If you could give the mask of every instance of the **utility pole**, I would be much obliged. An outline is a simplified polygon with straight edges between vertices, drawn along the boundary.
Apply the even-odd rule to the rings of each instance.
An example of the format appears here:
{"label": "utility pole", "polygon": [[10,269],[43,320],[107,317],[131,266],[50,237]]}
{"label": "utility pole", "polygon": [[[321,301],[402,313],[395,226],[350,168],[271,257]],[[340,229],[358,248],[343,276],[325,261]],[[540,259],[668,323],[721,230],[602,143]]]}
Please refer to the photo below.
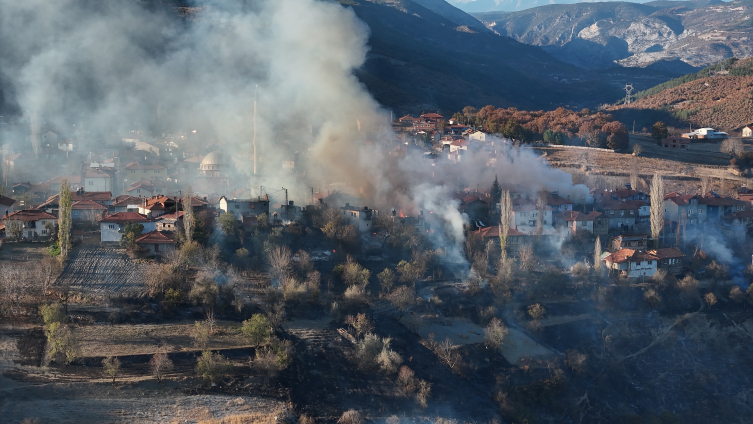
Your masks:
{"label": "utility pole", "polygon": [[287,189],[283,187],[281,189],[285,191],[285,201],[284,205],[285,211],[285,218],[288,219],[288,204],[289,206],[288,199],[288,189]]}
{"label": "utility pole", "polygon": [[625,87],[626,95],[625,100],[625,104],[631,104],[632,98],[632,93],[634,89],[632,84],[626,84]]}

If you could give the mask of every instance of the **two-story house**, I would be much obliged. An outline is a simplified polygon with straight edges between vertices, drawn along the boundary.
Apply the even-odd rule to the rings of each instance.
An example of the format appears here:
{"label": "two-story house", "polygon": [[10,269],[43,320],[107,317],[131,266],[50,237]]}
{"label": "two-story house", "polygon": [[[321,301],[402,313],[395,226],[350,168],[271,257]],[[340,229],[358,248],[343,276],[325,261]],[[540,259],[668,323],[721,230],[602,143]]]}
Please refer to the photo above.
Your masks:
{"label": "two-story house", "polygon": [[540,210],[535,204],[527,203],[513,205],[511,222],[513,227],[525,233],[529,233],[535,231],[540,213],[542,216],[542,226],[551,228],[553,225],[553,217],[552,210],[549,206],[545,206]]}
{"label": "two-story house", "polygon": [[164,166],[157,164],[141,164],[138,162],[133,162],[125,166],[126,177],[129,181],[148,180],[155,179],[164,180],[166,177],[166,170]]}
{"label": "two-story house", "polygon": [[649,253],[633,249],[622,249],[618,251],[604,256],[603,259],[608,269],[612,272],[616,273],[621,276],[632,278],[647,277],[653,276],[657,272],[659,258]]}
{"label": "two-story house", "polygon": [[603,206],[603,212],[609,221],[609,228],[612,229],[618,228],[625,229],[633,229],[638,219],[638,209],[640,208],[631,202],[617,201],[605,202]]}
{"label": "two-story house", "polygon": [[707,210],[706,205],[699,202],[702,196],[694,195],[681,195],[673,192],[664,196],[665,219],[673,223],[679,223],[681,219],[685,219],[687,224],[692,225],[698,225],[706,222]]}
{"label": "two-story house", "polygon": [[706,194],[699,199],[699,204],[706,205],[706,219],[710,221],[719,222],[726,216],[741,212],[747,209],[747,203],[744,201],[719,195],[713,191]]}
{"label": "two-story house", "polygon": [[136,223],[144,225],[143,235],[156,229],[156,223],[147,217],[138,213],[132,212],[121,212],[105,217],[100,220],[101,242],[120,242],[125,228],[129,224]]}
{"label": "two-story house", "polygon": [[57,217],[38,209],[28,209],[19,211],[3,216],[0,226],[0,231],[3,231],[7,237],[11,226],[15,226],[20,232],[20,238],[25,239],[31,239],[39,237],[49,237],[50,234],[47,228],[48,224],[55,225],[57,221]]}
{"label": "two-story house", "polygon": [[568,231],[574,234],[582,232],[587,232],[596,235],[602,236],[607,234],[608,230],[608,219],[605,219],[602,213],[594,211],[588,214],[575,211],[566,211],[562,214],[564,222],[567,223]]}
{"label": "two-story house", "polygon": [[676,247],[666,248],[650,250],[647,252],[658,259],[658,269],[665,269],[669,275],[676,275],[682,273],[684,270],[684,261],[686,256]]}
{"label": "two-story house", "polygon": [[258,217],[263,214],[267,214],[267,219],[269,219],[269,199],[267,195],[260,197],[249,199],[229,199],[223,196],[219,199],[220,210],[226,213],[233,213],[237,219],[242,222],[244,217]]}
{"label": "two-story house", "polygon": [[341,207],[345,220],[356,226],[359,232],[370,232],[373,228],[373,222],[378,216],[378,210],[370,209],[366,206],[360,208],[352,206],[347,202],[344,207]]}

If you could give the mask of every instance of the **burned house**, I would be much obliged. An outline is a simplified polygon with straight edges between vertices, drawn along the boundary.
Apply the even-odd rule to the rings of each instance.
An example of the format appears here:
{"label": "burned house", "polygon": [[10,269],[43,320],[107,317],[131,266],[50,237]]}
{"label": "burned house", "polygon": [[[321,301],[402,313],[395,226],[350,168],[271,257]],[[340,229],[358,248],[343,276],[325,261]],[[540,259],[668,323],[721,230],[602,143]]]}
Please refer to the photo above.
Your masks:
{"label": "burned house", "polygon": [[378,211],[365,206],[362,208],[352,206],[346,202],[345,206],[340,208],[342,211],[346,221],[350,221],[357,228],[359,232],[367,232],[371,231],[374,225],[374,221],[378,216]]}
{"label": "burned house", "polygon": [[669,275],[674,275],[681,274],[684,270],[684,260],[686,256],[676,247],[666,248],[650,250],[647,252],[658,259],[658,269],[665,269]]}
{"label": "burned house", "polygon": [[611,239],[609,243],[609,249],[613,251],[618,251],[622,249],[647,250],[649,247],[650,236],[646,234],[621,234]]}
{"label": "burned house", "polygon": [[220,209],[225,213],[232,213],[239,221],[243,222],[244,218],[253,217],[257,218],[264,213],[269,219],[269,199],[267,195],[266,196],[249,199],[229,199],[223,195],[219,200]]}

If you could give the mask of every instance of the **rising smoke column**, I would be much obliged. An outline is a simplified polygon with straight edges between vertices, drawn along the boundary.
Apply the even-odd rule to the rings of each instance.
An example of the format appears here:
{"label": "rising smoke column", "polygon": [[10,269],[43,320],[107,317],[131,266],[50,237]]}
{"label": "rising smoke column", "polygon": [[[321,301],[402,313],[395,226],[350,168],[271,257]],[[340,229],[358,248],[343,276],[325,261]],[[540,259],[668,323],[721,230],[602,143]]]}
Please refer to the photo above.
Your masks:
{"label": "rising smoke column", "polygon": [[[487,166],[488,153],[468,153],[459,165],[435,163],[414,153],[401,160],[389,155],[386,141],[393,139],[386,114],[352,73],[367,59],[369,29],[350,9],[333,2],[314,0],[205,0],[190,20],[177,19],[175,10],[145,6],[135,0],[105,1],[93,0],[0,0],[0,75],[12,85],[6,93],[15,93],[14,100],[27,117],[38,114],[60,129],[81,121],[94,135],[94,146],[78,146],[82,152],[98,145],[102,138],[132,129],[146,129],[158,119],[157,128],[198,130],[204,144],[216,141],[227,154],[251,154],[253,100],[259,100],[257,137],[265,175],[276,187],[296,183],[280,169],[281,159],[291,152],[304,152],[309,186],[323,181],[344,183],[370,205],[381,209],[402,208],[413,215],[432,210],[437,243],[462,251],[463,219],[451,194],[469,185],[490,183],[497,174],[503,184],[520,186],[534,194],[542,187],[583,198],[589,196],[585,187],[573,187],[569,174],[549,168],[540,158],[524,149],[519,152],[499,139],[496,166]],[[233,187],[248,187],[248,180],[232,182]]]}

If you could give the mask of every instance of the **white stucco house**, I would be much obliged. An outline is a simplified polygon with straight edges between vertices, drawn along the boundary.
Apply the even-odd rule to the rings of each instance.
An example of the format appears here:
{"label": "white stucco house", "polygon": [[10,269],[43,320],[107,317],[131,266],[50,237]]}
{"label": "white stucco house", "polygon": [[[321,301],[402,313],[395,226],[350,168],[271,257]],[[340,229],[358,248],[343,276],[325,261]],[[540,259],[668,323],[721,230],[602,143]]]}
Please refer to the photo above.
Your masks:
{"label": "white stucco house", "polygon": [[237,219],[242,222],[244,217],[257,217],[262,214],[266,214],[269,219],[269,199],[267,195],[260,197],[249,199],[229,199],[223,195],[219,200],[220,209],[224,212],[234,214]]}
{"label": "white stucco house", "polygon": [[100,220],[101,238],[101,242],[120,242],[122,238],[123,232],[126,226],[131,223],[136,223],[144,225],[143,235],[156,230],[156,223],[147,217],[138,213],[132,212],[121,212],[105,217]]}
{"label": "white stucco house", "polygon": [[0,225],[0,231],[3,231],[8,237],[8,227],[15,224],[20,224],[21,232],[20,237],[23,239],[32,239],[38,237],[50,237],[47,227],[48,223],[55,225],[58,219],[55,216],[38,209],[27,209],[3,216],[2,222]]}

